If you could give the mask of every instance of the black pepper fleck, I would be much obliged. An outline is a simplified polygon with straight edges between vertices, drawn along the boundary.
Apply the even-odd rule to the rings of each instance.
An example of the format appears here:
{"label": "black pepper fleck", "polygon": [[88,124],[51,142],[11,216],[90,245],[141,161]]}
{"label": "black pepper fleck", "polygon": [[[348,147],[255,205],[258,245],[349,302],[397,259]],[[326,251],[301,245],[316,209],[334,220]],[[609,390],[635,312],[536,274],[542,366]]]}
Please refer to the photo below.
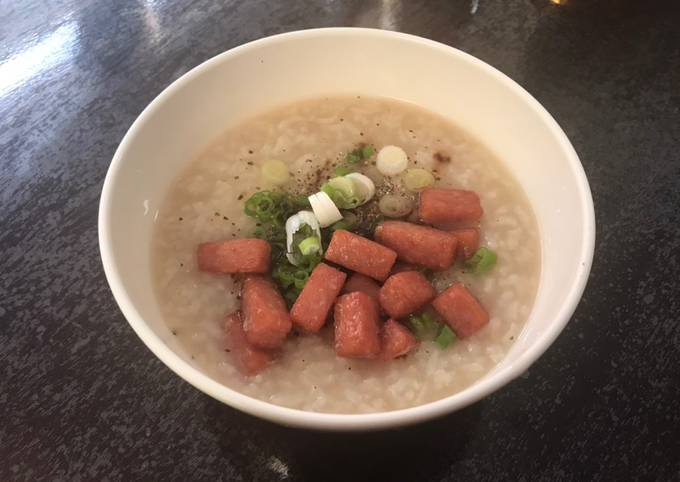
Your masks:
{"label": "black pepper fleck", "polygon": [[179,221],[183,221],[183,217],[179,217],[178,219]]}
{"label": "black pepper fleck", "polygon": [[254,164],[253,161],[248,161],[247,164],[251,166]]}
{"label": "black pepper fleck", "polygon": [[438,162],[445,163],[449,163],[451,159],[450,156],[447,155],[440,152],[436,152],[433,156],[434,160]]}
{"label": "black pepper fleck", "polygon": [[177,331],[174,329],[171,331],[173,336],[177,336]]}
{"label": "black pepper fleck", "polygon": [[242,200],[244,196],[243,194],[240,194],[237,199],[240,200]]}
{"label": "black pepper fleck", "polygon": [[252,150],[248,150],[249,155],[250,154],[253,154],[253,151]]}

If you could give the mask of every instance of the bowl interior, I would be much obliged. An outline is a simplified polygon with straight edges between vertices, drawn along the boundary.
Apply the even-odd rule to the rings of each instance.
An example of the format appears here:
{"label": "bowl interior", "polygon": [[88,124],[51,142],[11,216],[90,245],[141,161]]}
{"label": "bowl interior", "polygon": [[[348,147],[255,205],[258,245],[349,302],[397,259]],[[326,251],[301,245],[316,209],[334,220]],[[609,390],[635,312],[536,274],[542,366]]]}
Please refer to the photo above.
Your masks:
{"label": "bowl interior", "polygon": [[[162,93],[139,117],[119,147],[107,176],[100,208],[100,241],[105,269],[116,299],[136,332],[165,363],[198,388],[236,407],[279,422],[321,428],[362,428],[409,423],[465,406],[518,375],[548,347],[570,317],[584,287],[592,257],[594,225],[590,192],[577,156],[559,127],[536,101],[504,75],[472,57],[441,44],[406,35],[363,29],[323,29],[280,35],[242,46],[212,59],[182,77]],[[542,252],[541,278],[535,304],[524,330],[504,360],[484,379],[460,393],[439,402],[394,413],[363,415],[337,415],[311,414],[277,407],[245,397],[215,382],[190,366],[161,318],[151,282],[150,249],[154,218],[170,185],[182,169],[224,129],[244,118],[283,103],[328,94],[354,94],[391,97],[414,103],[449,118],[483,142],[502,160],[522,185],[534,209],[541,234]]]}

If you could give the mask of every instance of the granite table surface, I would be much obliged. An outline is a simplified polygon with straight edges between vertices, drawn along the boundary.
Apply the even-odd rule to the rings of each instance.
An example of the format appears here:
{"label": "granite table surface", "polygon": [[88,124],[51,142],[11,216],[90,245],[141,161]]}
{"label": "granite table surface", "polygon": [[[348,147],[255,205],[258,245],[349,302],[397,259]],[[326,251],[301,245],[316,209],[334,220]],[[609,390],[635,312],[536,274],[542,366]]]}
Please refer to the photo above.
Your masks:
{"label": "granite table surface", "polygon": [[[383,480],[406,481],[485,480],[680,480],[680,8],[675,1],[593,0],[305,1],[53,0],[0,0],[0,481],[73,480],[264,480]],[[97,244],[97,207],[104,176],[116,147],[135,117],[164,87],[200,62],[241,43],[275,33],[321,26],[369,26],[412,33],[449,44],[481,58],[518,81],[552,113],[573,142],[590,181],[597,214],[597,243],[592,273],[584,297],[563,334],[526,374],[486,399],[450,416],[411,428],[363,434],[318,433],[281,427],[242,414],[193,389],[157,360],[132,331],[115,304],[103,274]]]}

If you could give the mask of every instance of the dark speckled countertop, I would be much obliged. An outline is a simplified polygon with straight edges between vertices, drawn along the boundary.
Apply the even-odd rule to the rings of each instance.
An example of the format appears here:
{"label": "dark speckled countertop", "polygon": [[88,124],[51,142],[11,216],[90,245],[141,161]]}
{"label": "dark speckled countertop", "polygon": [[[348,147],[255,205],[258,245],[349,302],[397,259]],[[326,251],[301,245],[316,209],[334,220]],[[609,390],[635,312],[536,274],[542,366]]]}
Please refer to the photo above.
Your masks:
{"label": "dark speckled countertop", "polygon": [[[680,480],[680,8],[675,1],[595,0],[301,1],[57,0],[0,1],[0,480],[111,480],[344,480]],[[115,305],[102,272],[97,243],[97,207],[102,183],[115,148],[136,116],[163,88],[192,67],[222,51],[263,36],[302,28],[345,25],[382,27],[425,36],[467,51],[505,72],[532,93],[559,121],[580,155],[592,187],[598,221],[597,244],[592,274],[584,297],[567,329],[527,374],[485,400],[446,418],[408,429],[366,434],[315,433],[279,427],[234,411],[189,386],[158,361],[134,334]]]}

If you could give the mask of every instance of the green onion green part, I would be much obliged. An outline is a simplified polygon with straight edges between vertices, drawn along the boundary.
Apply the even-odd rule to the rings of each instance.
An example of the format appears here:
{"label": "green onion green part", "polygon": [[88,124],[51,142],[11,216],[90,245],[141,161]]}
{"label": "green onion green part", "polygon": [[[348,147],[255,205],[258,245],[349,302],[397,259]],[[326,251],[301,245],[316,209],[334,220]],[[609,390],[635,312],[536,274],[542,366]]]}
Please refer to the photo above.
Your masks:
{"label": "green onion green part", "polygon": [[357,164],[370,157],[375,153],[374,147],[370,145],[364,145],[353,150],[348,153],[345,158],[345,162],[352,164]]}
{"label": "green onion green part", "polygon": [[317,253],[321,251],[321,244],[320,240],[315,236],[311,236],[313,237],[308,237],[304,239],[299,243],[298,248],[300,252],[301,252],[303,256],[307,256],[313,253]]}
{"label": "green onion green part", "polygon": [[288,217],[308,205],[305,198],[304,202],[301,196],[295,197],[285,192],[271,191],[260,191],[253,194],[245,203],[244,209],[245,214],[263,224],[271,223],[277,226],[284,226]]}
{"label": "green onion green part", "polygon": [[334,169],[333,174],[334,177],[339,177],[354,172],[354,170],[349,167],[345,165],[339,165]]}
{"label": "green onion green part", "polygon": [[361,202],[357,194],[354,182],[352,180],[345,177],[335,177],[322,185],[320,190],[328,195],[336,206],[340,209],[352,209],[357,207]]}
{"label": "green onion green part", "polygon": [[495,265],[497,261],[497,257],[496,253],[487,247],[481,246],[472,257],[465,261],[464,265],[465,269],[475,274],[483,274],[489,272]]}
{"label": "green onion green part", "polygon": [[[280,288],[282,294],[290,307],[294,303],[308,279],[312,271],[321,261],[321,242],[312,228],[307,225],[302,226],[295,234],[293,246],[300,252],[300,266],[295,266],[289,262],[286,256],[286,236],[285,223],[290,216],[305,208],[310,208],[307,196],[295,196],[285,192],[271,191],[259,191],[251,196],[245,203],[244,210],[247,215],[257,221],[257,226],[254,231],[254,236],[268,241],[272,248],[272,276]],[[309,237],[315,240],[305,242]],[[314,245],[318,248],[315,252]]]}
{"label": "green onion green part", "polygon": [[456,335],[449,327],[445,325],[441,330],[439,334],[436,338],[435,341],[439,348],[443,350],[447,348],[450,344],[456,340]]}
{"label": "green onion green part", "polygon": [[321,261],[321,255],[317,252],[302,257],[301,262],[299,266],[295,266],[290,263],[285,256],[279,258],[275,263],[272,272],[272,277],[280,287],[283,295],[290,308],[301,292],[309,278],[313,270]]}
{"label": "green onion green part", "polygon": [[375,152],[374,146],[370,145],[365,145],[361,150],[361,154],[364,160],[365,159],[370,158]]}
{"label": "green onion green part", "polygon": [[411,315],[409,318],[409,322],[416,337],[421,340],[432,340],[437,334],[441,325],[440,323],[427,313],[423,313],[419,315]]}

